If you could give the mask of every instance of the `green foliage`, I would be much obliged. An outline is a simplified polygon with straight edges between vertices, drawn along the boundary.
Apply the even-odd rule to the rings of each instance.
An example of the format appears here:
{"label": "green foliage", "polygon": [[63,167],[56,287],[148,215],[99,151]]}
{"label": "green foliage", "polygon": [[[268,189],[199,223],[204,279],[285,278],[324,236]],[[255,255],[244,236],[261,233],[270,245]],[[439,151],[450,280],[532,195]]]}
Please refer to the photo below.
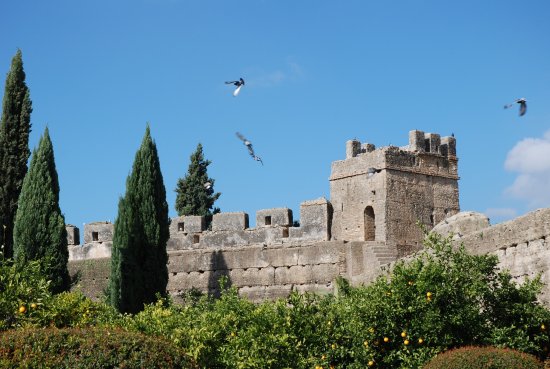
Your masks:
{"label": "green foliage", "polygon": [[49,136],[48,127],[39,141],[38,148],[33,153],[29,170],[24,179],[15,221],[14,232],[14,256],[21,262],[26,262],[32,260],[41,260],[47,279],[51,281],[50,286],[54,293],[68,290],[70,286],[70,279],[67,267],[68,260],[67,237],[64,218],[59,206],[59,185],[54,156],[53,146]]}
{"label": "green foliage", "polygon": [[208,177],[207,168],[211,161],[204,158],[202,145],[199,143],[196,150],[191,156],[188,171],[184,178],[178,179],[176,190],[177,194],[175,208],[179,216],[186,215],[194,215],[210,217],[211,215],[220,212],[219,208],[213,208],[215,202],[222,193],[214,193],[214,179]]}
{"label": "green foliage", "polygon": [[[294,292],[286,299],[255,304],[240,296],[235,288],[224,288],[225,280],[220,281],[222,292],[219,299],[193,292],[185,295],[184,304],[175,305],[167,298],[162,298],[135,315],[122,315],[104,304],[93,302],[78,293],[62,293],[51,297],[46,286],[41,287],[42,295],[30,287],[48,283],[40,277],[39,269],[17,269],[11,260],[3,264],[2,275],[13,275],[12,281],[2,278],[1,298],[0,313],[11,316],[4,328],[36,326],[41,327],[118,327],[156,337],[163,337],[187,353],[203,368],[275,368],[316,369],[343,368],[419,369],[439,353],[458,347],[470,345],[496,346],[516,349],[542,358],[548,354],[550,311],[538,303],[536,298],[541,286],[538,279],[517,286],[507,273],[498,271],[494,256],[469,256],[463,248],[453,249],[449,240],[431,234],[425,241],[426,250],[413,259],[397,263],[391,272],[367,286],[353,287],[343,279],[337,281],[337,294],[324,296]],[[16,313],[22,304],[27,308],[24,314]],[[28,305],[37,300],[39,305],[31,310]],[[27,287],[21,281],[29,279]]]}
{"label": "green foliage", "polygon": [[166,194],[156,146],[151,137],[148,124],[140,149],[136,153],[132,171],[127,180],[125,197],[120,199],[118,216],[115,222],[111,263],[111,273],[109,289],[109,301],[120,312],[135,313],[142,310],[144,305],[156,301],[157,294],[165,295],[168,279],[166,246],[169,234],[168,206],[166,200]]}
{"label": "green foliage", "polygon": [[7,368],[65,368],[75,369],[98,368],[164,368],[168,369],[177,368],[197,368],[190,358],[180,349],[160,338],[146,336],[135,332],[100,328],[81,328],[61,329],[49,328],[47,329],[29,329],[9,331],[0,334],[0,367]]}
{"label": "green foliage", "polygon": [[519,286],[513,283],[508,274],[496,268],[497,259],[492,256],[476,256],[467,254],[463,248],[453,249],[450,241],[431,234],[425,241],[426,250],[409,262],[399,262],[389,274],[364,287],[351,287],[345,280],[338,281],[338,294],[323,296],[293,293],[285,300],[253,304],[240,297],[233,288],[223,292],[219,301],[205,296],[190,300],[184,306],[172,306],[167,300],[150,306],[126,323],[128,328],[166,337],[184,349],[203,367],[236,368],[379,368],[404,369],[419,368],[437,354],[451,348],[467,345],[495,345],[512,348],[542,356],[549,339],[546,329],[550,321],[550,312],[536,301],[536,297],[541,288],[539,280],[527,281]]}
{"label": "green foliage", "polygon": [[13,328],[29,325],[37,323],[40,319],[37,312],[49,303],[51,296],[49,289],[50,282],[46,280],[42,272],[41,264],[37,261],[31,261],[25,264],[16,262],[12,259],[4,259],[0,253],[0,331]]}
{"label": "green foliage", "polygon": [[9,258],[13,257],[13,227],[18,204],[18,198],[21,191],[23,180],[27,171],[27,163],[30,153],[28,145],[31,128],[30,118],[32,111],[32,104],[29,91],[25,81],[26,76],[23,68],[22,53],[18,50],[11,63],[11,67],[6,79],[0,127],[0,225],[0,239],[5,257]]}
{"label": "green foliage", "polygon": [[501,369],[505,368],[524,369],[543,369],[544,364],[532,355],[526,354],[515,350],[489,347],[464,347],[451,350],[438,355],[427,364],[423,369]]}
{"label": "green foliage", "polygon": [[104,303],[95,302],[78,292],[64,292],[53,296],[47,303],[36,308],[34,326],[39,327],[54,327],[58,328],[75,327],[104,326],[108,326],[112,327],[122,325],[123,317],[112,307]]}

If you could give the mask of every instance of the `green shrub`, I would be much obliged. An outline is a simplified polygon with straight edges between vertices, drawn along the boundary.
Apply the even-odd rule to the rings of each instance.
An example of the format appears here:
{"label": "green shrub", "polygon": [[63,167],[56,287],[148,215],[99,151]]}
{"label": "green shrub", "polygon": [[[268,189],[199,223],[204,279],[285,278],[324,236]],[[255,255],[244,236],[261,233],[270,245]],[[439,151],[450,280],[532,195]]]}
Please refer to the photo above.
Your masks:
{"label": "green shrub", "polygon": [[104,303],[99,302],[95,302],[85,296],[80,292],[63,292],[52,297],[47,304],[38,308],[35,314],[35,326],[63,328],[68,327],[82,327],[98,325],[101,326],[109,326],[120,325],[123,318],[114,308]]}
{"label": "green shrub", "polygon": [[293,293],[287,299],[254,304],[239,296],[234,288],[224,291],[220,299],[213,299],[206,296],[189,299],[183,306],[174,306],[166,300],[147,306],[142,313],[124,318],[127,329],[166,337],[191,355],[201,367],[210,368],[341,368],[411,369],[419,368],[437,354],[450,348],[468,345],[487,345],[507,347],[542,356],[548,343],[548,327],[550,323],[550,311],[536,301],[541,284],[538,279],[517,286],[507,273],[498,271],[496,257],[468,255],[463,248],[454,250],[449,240],[431,234],[425,241],[426,250],[409,262],[399,262],[391,272],[367,286],[351,287],[344,281],[340,281],[339,294],[323,296]]}
{"label": "green shrub", "polygon": [[0,252],[0,331],[17,327],[34,324],[39,320],[38,311],[48,304],[52,297],[49,288],[50,283],[44,277],[42,271],[41,266],[39,261],[32,261],[25,263],[16,262],[11,259],[4,259]]}
{"label": "green shrub", "polygon": [[165,340],[119,329],[115,330],[92,328],[82,328],[58,329],[54,328],[40,329],[31,328],[6,331],[0,334],[0,368],[68,368],[75,369],[98,368],[197,368],[190,358],[180,349]]}
{"label": "green shrub", "polygon": [[438,355],[427,364],[423,369],[502,369],[506,368],[515,369],[543,369],[544,364],[532,355],[509,349],[490,347],[464,347],[444,352]]}

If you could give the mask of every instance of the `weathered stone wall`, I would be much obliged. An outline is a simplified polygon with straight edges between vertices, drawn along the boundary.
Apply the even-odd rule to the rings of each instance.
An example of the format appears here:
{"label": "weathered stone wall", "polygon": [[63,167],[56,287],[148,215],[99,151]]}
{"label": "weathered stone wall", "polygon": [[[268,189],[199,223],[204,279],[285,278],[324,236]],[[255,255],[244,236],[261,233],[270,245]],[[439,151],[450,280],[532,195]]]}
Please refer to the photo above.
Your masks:
{"label": "weathered stone wall", "polygon": [[76,285],[71,289],[81,291],[86,296],[94,300],[101,300],[104,296],[104,292],[107,288],[110,274],[111,259],[110,258],[97,258],[85,260],[70,260],[68,264],[69,274]]}
{"label": "weathered stone wall", "polygon": [[[344,240],[363,241],[367,240],[386,241],[386,221],[385,200],[387,196],[385,177],[385,173],[381,172],[372,174],[368,173],[368,168],[385,168],[385,155],[383,150],[358,151],[352,147],[360,148],[359,141],[348,141],[347,159],[333,162],[331,170],[330,183],[331,202],[333,211],[331,234],[333,240]],[[365,211],[366,207],[371,207],[374,214],[374,236],[368,237],[365,222]]]}
{"label": "weathered stone wall", "polygon": [[196,288],[211,294],[218,294],[218,281],[221,276],[226,276],[230,285],[239,287],[239,293],[255,301],[287,296],[293,288],[301,291],[332,292],[334,279],[345,271],[344,242],[326,241],[309,244],[268,246],[258,245],[217,249],[185,250],[172,251],[169,255],[169,280],[168,289],[171,294],[176,295],[192,288]]}
{"label": "weathered stone wall", "polygon": [[[542,281],[545,285],[541,297],[541,301],[550,306],[550,208],[537,210],[507,222],[481,228],[483,221],[476,223],[462,221],[467,215],[456,217],[457,221],[477,230],[467,233],[468,226],[461,228],[459,224],[454,226],[452,232],[456,234],[455,240],[456,244],[463,243],[468,251],[477,254],[485,254],[489,253],[496,254],[499,258],[501,268],[508,269],[513,277],[520,283],[526,277],[533,278],[542,272]],[[480,219],[479,215],[474,218]]]}
{"label": "weathered stone wall", "polygon": [[332,239],[355,241],[381,241],[397,245],[401,254],[405,255],[419,248],[423,235],[417,224],[419,221],[431,229],[435,224],[459,211],[459,201],[456,146],[454,137],[441,137],[437,134],[413,131],[409,132],[409,145],[402,147],[389,146],[377,149],[371,144],[361,144],[354,140],[346,142],[346,159],[333,162],[330,179],[331,201],[334,211],[332,230]]}
{"label": "weathered stone wall", "polygon": [[458,212],[458,188],[456,179],[425,175],[395,170],[387,170],[387,184],[388,198],[386,203],[388,236],[386,241],[398,245],[402,256],[419,249],[423,238],[423,234],[418,222],[426,226],[428,230],[440,221]]}
{"label": "weathered stone wall", "polygon": [[[239,293],[255,301],[288,296],[291,290],[323,292],[332,292],[334,280],[340,275],[346,275],[346,248],[344,242],[332,241],[326,241],[300,245],[280,245],[269,247],[262,245],[255,245],[240,247],[177,250],[169,251],[168,273],[169,272],[168,292],[175,297],[192,288],[215,295],[219,293],[218,279],[222,276],[227,277],[229,286],[239,287]],[[70,260],[69,265],[70,274],[79,282],[75,288],[79,289],[90,298],[99,299],[108,285],[108,279],[110,272],[110,258],[82,260]]]}
{"label": "weathered stone wall", "polygon": [[[169,257],[169,279],[168,290],[174,296],[193,287],[209,293],[217,293],[218,280],[220,276],[226,276],[230,284],[238,287],[240,292],[254,300],[284,296],[292,289],[322,292],[331,290],[333,281],[344,269],[342,254],[343,242],[329,242],[330,234],[331,207],[326,198],[303,202],[300,208],[301,226],[292,226],[292,212],[289,208],[266,209],[257,212],[256,219],[260,220],[258,227],[248,229],[248,215],[244,213],[220,213],[213,216],[211,231],[205,230],[205,218],[196,216],[185,216],[173,218],[170,227],[170,238],[167,245]],[[112,243],[112,223],[98,222],[86,225],[86,244],[69,246],[69,262],[71,273],[78,276],[84,293],[95,299],[107,287]]]}
{"label": "weathered stone wall", "polygon": [[[491,226],[485,216],[475,213],[459,213],[458,177],[455,139],[415,130],[409,133],[409,145],[402,147],[384,147],[377,150],[374,145],[353,140],[346,142],[346,159],[332,163],[330,182],[331,200],[321,199],[303,202],[300,207],[300,226],[294,226],[292,210],[285,208],[266,209],[256,212],[256,228],[249,228],[247,213],[221,213],[213,216],[211,230],[207,230],[205,217],[194,216],[177,217],[172,220],[168,244],[169,264],[169,292],[175,296],[193,287],[215,295],[218,291],[217,280],[222,276],[227,277],[229,284],[238,287],[241,294],[255,301],[286,296],[291,290],[323,292],[332,291],[334,280],[339,276],[347,277],[354,285],[369,282],[379,274],[382,267],[419,249],[423,235],[417,225],[418,220],[430,228],[442,233],[454,232],[457,243],[462,241],[470,251],[478,254],[491,253],[498,255],[501,267],[509,269],[518,281],[542,273],[542,280],[546,285],[542,300],[550,306],[550,209],[539,210],[505,223]],[[78,228],[69,225],[69,267],[71,274],[80,280],[80,287],[87,296],[99,299],[108,283],[113,227],[110,222],[96,222],[85,225],[83,246],[77,245]]]}

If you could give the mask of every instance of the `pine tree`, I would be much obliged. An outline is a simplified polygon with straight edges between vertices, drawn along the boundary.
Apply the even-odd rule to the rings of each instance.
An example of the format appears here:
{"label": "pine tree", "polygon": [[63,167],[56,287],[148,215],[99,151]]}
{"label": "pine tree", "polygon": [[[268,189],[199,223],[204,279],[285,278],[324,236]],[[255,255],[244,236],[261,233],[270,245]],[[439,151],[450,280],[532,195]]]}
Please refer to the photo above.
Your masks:
{"label": "pine tree", "polygon": [[111,263],[111,273],[108,298],[111,304],[120,312],[131,313],[136,313],[142,310],[145,304],[151,303],[156,300],[156,294],[165,295],[168,278],[167,264],[168,260],[166,247],[169,236],[168,206],[166,200],[166,193],[160,166],[156,145],[150,135],[150,128],[147,124],[145,135],[139,149],[136,154],[132,171],[127,179],[125,196],[119,200],[118,215],[115,222]]}
{"label": "pine tree", "polygon": [[25,82],[25,73],[23,67],[22,54],[19,49],[12,60],[11,67],[6,79],[2,114],[0,126],[0,224],[0,239],[4,245],[4,257],[13,257],[13,227],[23,180],[27,171],[27,162],[30,155],[29,144],[29,136],[31,129],[30,119],[32,108],[29,90]]}
{"label": "pine tree", "polygon": [[212,215],[219,212],[220,208],[213,208],[214,203],[222,193],[214,193],[214,180],[208,177],[207,168],[211,161],[204,158],[202,145],[199,143],[196,150],[191,156],[188,171],[184,178],[180,178],[177,183],[176,193],[177,193],[175,208],[179,216],[186,215],[195,215],[204,216],[208,218]]}
{"label": "pine tree", "polygon": [[48,127],[39,141],[38,149],[33,150],[29,170],[24,179],[14,225],[14,256],[18,261],[41,260],[47,277],[51,282],[51,291],[56,293],[68,290],[70,286],[70,280],[67,267],[68,259],[67,234],[65,226],[65,220],[59,206],[59,183],[55,163],[53,147],[49,134]]}

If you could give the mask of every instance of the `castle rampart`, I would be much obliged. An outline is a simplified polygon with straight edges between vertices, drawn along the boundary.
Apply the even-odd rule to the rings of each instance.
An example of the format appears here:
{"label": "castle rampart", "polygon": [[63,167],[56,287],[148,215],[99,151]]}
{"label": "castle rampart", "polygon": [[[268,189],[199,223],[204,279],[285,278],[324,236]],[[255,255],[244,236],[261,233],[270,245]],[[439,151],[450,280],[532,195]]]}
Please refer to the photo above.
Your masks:
{"label": "castle rampart", "polygon": [[389,146],[376,149],[372,144],[361,144],[355,140],[346,142],[346,159],[333,162],[330,179],[331,195],[331,202],[334,212],[331,230],[333,239],[353,241],[378,241],[396,244],[400,255],[405,255],[421,247],[422,233],[417,225],[418,220],[430,228],[447,217],[451,216],[459,211],[458,175],[457,171],[456,144],[454,137],[440,137],[440,135],[416,130],[409,133],[409,145],[402,147]]}
{"label": "castle rampart", "polygon": [[[455,138],[416,130],[409,132],[409,144],[402,147],[391,146],[376,148],[373,144],[350,140],[345,145],[346,159],[333,162],[330,179],[330,201],[323,198],[303,202],[300,206],[300,222],[294,222],[292,210],[284,207],[256,211],[256,226],[250,229],[248,213],[240,212],[215,214],[208,230],[205,218],[198,216],[173,217],[170,226],[170,238],[167,245],[169,278],[168,291],[175,296],[193,287],[212,294],[218,293],[218,278],[226,276],[229,284],[238,287],[239,293],[255,301],[286,296],[292,290],[322,292],[332,292],[335,279],[340,276],[347,278],[355,285],[369,282],[380,273],[381,267],[420,249],[423,234],[418,225],[418,221],[430,229],[452,231],[473,253],[497,253],[503,266],[510,269],[514,277],[518,279],[548,270],[550,259],[548,238],[550,233],[550,209],[541,210],[502,224],[490,226],[487,217],[473,213],[459,213],[458,175]],[[108,283],[113,227],[110,222],[95,222],[84,226],[84,245],[78,245],[78,228],[67,225],[70,259],[69,268],[72,275],[79,274],[81,289],[90,297],[98,298]],[[547,286],[542,299],[550,305],[549,290]],[[550,283],[548,275],[543,274],[543,282]]]}
{"label": "castle rampart", "polygon": [[444,235],[454,233],[455,245],[463,244],[469,252],[476,254],[494,254],[498,256],[501,268],[509,270],[516,281],[522,282],[525,277],[533,279],[540,273],[542,281],[545,285],[540,299],[550,307],[550,208],[536,210],[512,220],[491,226],[487,218],[480,214],[460,213],[457,217],[451,218],[436,227],[435,231]]}

